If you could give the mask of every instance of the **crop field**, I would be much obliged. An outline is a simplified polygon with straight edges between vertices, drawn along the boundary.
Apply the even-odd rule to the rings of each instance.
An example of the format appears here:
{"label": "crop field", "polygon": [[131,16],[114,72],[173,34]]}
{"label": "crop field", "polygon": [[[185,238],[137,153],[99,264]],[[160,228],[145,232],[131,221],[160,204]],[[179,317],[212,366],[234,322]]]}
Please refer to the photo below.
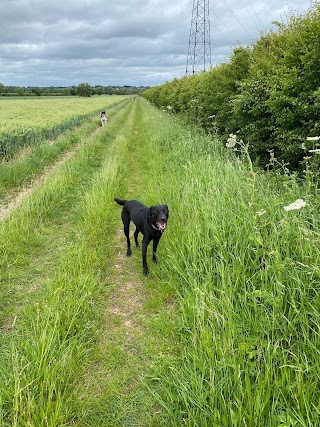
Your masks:
{"label": "crop field", "polygon": [[95,114],[98,115],[99,111],[106,109],[114,103],[119,103],[127,98],[124,96],[100,96],[87,98],[69,97],[39,98],[7,99],[0,99],[0,156],[10,156],[23,146],[37,143],[43,139],[54,138],[60,133],[71,127],[78,125],[84,120]]}
{"label": "crop field", "polygon": [[[64,131],[54,139],[19,149],[0,166],[0,427],[76,427],[182,427],[314,427],[320,425],[319,345],[320,341],[320,272],[319,191],[311,166],[303,183],[294,174],[256,170],[252,164],[245,143],[234,148],[167,113],[158,110],[141,97],[129,97],[119,102],[114,101],[108,106],[109,120],[106,128],[101,126],[95,115],[91,114],[77,126]],[[141,250],[134,247],[132,256],[127,258],[120,209],[113,197],[138,200],[147,205],[168,204],[170,212],[167,228],[158,245],[158,265],[152,262],[151,244],[148,251],[149,275],[143,277]]]}

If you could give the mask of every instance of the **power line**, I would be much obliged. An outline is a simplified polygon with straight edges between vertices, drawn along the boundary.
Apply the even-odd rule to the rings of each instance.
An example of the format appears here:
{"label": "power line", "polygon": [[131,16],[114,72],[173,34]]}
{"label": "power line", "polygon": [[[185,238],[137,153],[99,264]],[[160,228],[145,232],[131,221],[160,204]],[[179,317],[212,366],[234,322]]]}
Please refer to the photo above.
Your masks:
{"label": "power line", "polygon": [[262,29],[265,30],[265,26],[259,15],[254,8],[254,7],[250,0],[247,0],[250,6],[254,12],[254,13],[257,17],[260,22]]}
{"label": "power line", "polygon": [[255,19],[251,13],[248,9],[246,5],[243,0],[241,0],[241,2],[250,16],[253,21],[257,27],[260,32],[260,28]]}
{"label": "power line", "polygon": [[[215,17],[227,30],[228,31],[236,38],[235,34],[231,31],[219,17],[213,12],[211,8],[210,9],[210,14],[214,15]],[[210,20],[210,22],[214,27],[222,36],[226,38],[227,41],[231,44],[233,43],[220,31],[218,27],[215,26],[212,20]]]}
{"label": "power line", "polygon": [[234,17],[238,23],[240,25],[250,38],[252,41],[253,39],[253,38],[242,24],[237,17],[233,11],[226,2],[225,0],[221,0],[222,2],[227,8]]}

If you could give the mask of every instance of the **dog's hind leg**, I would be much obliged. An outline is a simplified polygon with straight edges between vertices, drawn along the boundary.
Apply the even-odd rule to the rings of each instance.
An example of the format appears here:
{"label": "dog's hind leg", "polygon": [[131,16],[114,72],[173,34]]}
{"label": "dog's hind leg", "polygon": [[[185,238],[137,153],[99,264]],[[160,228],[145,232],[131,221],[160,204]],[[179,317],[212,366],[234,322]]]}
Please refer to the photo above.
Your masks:
{"label": "dog's hind leg", "polygon": [[127,256],[131,256],[132,253],[130,239],[129,233],[130,225],[130,215],[127,211],[123,209],[122,214],[122,219],[124,227],[124,233],[126,237],[127,243]]}

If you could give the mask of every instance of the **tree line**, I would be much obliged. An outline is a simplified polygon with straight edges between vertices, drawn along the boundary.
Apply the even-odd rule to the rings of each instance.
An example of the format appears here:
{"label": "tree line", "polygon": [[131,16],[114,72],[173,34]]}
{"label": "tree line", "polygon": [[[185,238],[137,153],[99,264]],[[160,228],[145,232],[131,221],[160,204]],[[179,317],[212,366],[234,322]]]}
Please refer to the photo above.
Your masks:
{"label": "tree line", "polygon": [[0,83],[0,95],[3,96],[76,96],[89,97],[93,95],[132,95],[141,93],[149,87],[141,86],[132,86],[128,85],[122,86],[106,86],[98,85],[92,86],[87,83],[82,83],[77,86],[61,87],[57,87],[53,86],[45,87],[30,86],[26,87],[16,86],[6,86]]}
{"label": "tree line", "polygon": [[[310,149],[315,149],[316,138],[320,133],[320,3],[315,0],[305,14],[299,15],[292,12],[286,17],[286,21],[274,22],[274,28],[260,36],[256,42],[247,47],[238,46],[233,51],[229,62],[215,67],[206,72],[177,79],[160,86],[149,88],[143,93],[144,97],[159,107],[171,112],[183,114],[192,122],[221,135],[224,141],[232,134],[249,146],[249,153],[256,162],[265,166],[270,162],[270,155],[294,170],[299,167]],[[313,140],[306,139],[313,136]]]}

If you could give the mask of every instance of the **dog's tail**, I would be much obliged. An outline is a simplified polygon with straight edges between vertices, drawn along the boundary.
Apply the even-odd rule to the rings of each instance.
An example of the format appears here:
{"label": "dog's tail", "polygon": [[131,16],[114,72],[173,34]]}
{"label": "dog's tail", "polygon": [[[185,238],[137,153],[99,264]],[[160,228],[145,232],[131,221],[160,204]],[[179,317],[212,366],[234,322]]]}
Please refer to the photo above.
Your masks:
{"label": "dog's tail", "polygon": [[126,200],[118,199],[120,198],[115,198],[114,201],[116,201],[118,204],[123,206],[125,204]]}

